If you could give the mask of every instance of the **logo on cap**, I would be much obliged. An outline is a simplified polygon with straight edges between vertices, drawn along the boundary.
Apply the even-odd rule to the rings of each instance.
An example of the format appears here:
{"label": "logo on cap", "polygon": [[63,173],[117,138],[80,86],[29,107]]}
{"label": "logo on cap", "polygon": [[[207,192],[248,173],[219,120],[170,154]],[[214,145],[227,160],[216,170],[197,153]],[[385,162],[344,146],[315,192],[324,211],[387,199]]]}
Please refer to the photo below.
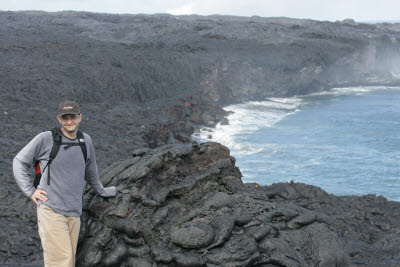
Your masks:
{"label": "logo on cap", "polygon": [[62,108],[64,109],[62,110],[70,110],[74,108],[71,106],[66,106]]}

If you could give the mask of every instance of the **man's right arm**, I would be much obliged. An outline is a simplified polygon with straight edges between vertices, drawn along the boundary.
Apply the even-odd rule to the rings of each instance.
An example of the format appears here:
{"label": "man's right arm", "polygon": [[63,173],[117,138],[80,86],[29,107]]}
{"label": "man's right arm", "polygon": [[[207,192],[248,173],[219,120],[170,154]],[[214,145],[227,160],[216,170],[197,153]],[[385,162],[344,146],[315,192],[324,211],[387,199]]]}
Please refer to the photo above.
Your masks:
{"label": "man's right arm", "polygon": [[43,156],[46,152],[46,145],[44,141],[46,132],[45,132],[38,135],[27,144],[16,156],[13,161],[13,171],[15,180],[21,190],[27,197],[31,198],[37,189],[33,185],[31,178],[32,174],[30,170],[32,164]]}

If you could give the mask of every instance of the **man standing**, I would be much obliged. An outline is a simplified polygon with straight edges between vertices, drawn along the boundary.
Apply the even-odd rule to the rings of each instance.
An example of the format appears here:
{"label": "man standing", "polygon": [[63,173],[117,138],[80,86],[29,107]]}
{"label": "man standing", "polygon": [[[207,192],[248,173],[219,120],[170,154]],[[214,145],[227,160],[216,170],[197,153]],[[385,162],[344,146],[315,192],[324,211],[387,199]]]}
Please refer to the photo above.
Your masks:
{"label": "man standing", "polygon": [[[65,101],[59,105],[57,118],[62,128],[40,133],[18,153],[13,162],[13,171],[16,182],[25,195],[30,198],[37,206],[38,227],[44,254],[45,267],[70,267],[75,266],[75,257],[80,227],[80,218],[82,211],[82,197],[85,184],[85,180],[103,197],[116,196],[116,187],[104,188],[99,179],[94,148],[90,136],[77,130],[82,118],[78,104],[73,101]],[[31,180],[31,165],[37,161],[43,173],[36,190]],[[54,135],[58,133],[60,142],[55,142]],[[58,152],[54,153],[54,146],[58,144]]]}

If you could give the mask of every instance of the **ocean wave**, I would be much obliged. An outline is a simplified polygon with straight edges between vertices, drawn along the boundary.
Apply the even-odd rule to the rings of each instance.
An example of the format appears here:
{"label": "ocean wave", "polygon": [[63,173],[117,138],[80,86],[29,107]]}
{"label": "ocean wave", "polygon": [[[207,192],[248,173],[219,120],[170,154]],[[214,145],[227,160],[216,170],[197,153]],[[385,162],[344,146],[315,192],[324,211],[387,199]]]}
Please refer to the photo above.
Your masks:
{"label": "ocean wave", "polygon": [[215,128],[202,127],[199,133],[192,135],[193,139],[200,142],[211,141],[218,142],[228,147],[238,155],[249,155],[266,152],[271,153],[277,153],[272,148],[267,146],[265,147],[247,143],[242,140],[238,141],[237,138],[242,137],[255,132],[264,127],[271,127],[286,117],[299,111],[299,106],[304,102],[300,97],[280,98],[272,97],[262,101],[252,101],[240,104],[232,105],[223,108],[224,110],[232,112],[227,118],[229,121],[229,125],[223,125],[219,122]]}
{"label": "ocean wave", "polygon": [[358,87],[349,87],[333,88],[327,91],[319,92],[310,94],[304,96],[321,96],[330,95],[334,96],[349,95],[361,95],[372,91],[383,90],[392,89],[399,90],[400,88],[400,87],[396,87],[378,86],[362,86]]}
{"label": "ocean wave", "polygon": [[229,125],[223,125],[219,122],[215,128],[203,127],[200,133],[192,135],[192,139],[201,142],[211,141],[218,142],[228,147],[233,151],[235,155],[251,155],[264,152],[277,153],[269,148],[246,142],[244,136],[254,133],[259,130],[266,127],[272,127],[285,118],[300,111],[302,105],[306,104],[311,100],[307,97],[320,96],[330,96],[351,95],[364,94],[375,90],[388,89],[400,89],[399,87],[371,86],[369,87],[354,87],[334,88],[328,91],[320,92],[302,96],[298,96],[285,98],[273,97],[268,98],[263,101],[251,101],[244,103],[227,106],[223,109],[231,113],[227,118],[229,121]]}
{"label": "ocean wave", "polygon": [[251,101],[241,104],[233,105],[225,107],[224,110],[228,111],[239,112],[243,110],[248,111],[258,112],[271,111],[292,111],[296,109],[303,101],[303,100],[297,97],[293,97],[291,98],[268,98],[263,101]]}

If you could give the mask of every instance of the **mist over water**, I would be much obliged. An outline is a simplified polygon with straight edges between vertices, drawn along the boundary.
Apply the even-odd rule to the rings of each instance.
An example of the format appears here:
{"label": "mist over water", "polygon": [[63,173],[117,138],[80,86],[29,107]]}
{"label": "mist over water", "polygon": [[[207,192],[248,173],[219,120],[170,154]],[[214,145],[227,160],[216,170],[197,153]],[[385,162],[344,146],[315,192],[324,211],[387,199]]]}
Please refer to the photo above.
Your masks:
{"label": "mist over water", "polygon": [[212,133],[205,131],[193,139],[217,141],[231,148],[231,153],[237,160],[236,164],[242,172],[244,182],[256,182],[263,185],[269,185],[273,183],[293,181],[319,186],[328,192],[337,195],[358,195],[373,194],[382,195],[391,200],[400,201],[400,88],[376,87],[336,88],[327,92],[290,98],[271,98],[261,102],[251,102],[227,107],[224,109],[235,112],[228,117],[230,125],[217,125]]}

